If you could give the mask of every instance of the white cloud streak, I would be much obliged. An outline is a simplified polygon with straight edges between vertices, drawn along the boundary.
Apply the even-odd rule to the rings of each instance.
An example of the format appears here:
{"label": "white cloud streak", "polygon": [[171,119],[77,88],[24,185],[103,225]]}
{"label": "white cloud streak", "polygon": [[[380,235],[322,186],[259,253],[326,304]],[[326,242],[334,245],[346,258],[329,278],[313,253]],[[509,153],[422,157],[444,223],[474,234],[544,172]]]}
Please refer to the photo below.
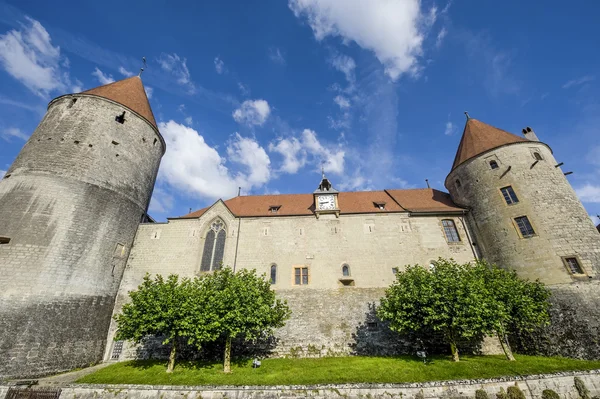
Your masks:
{"label": "white cloud streak", "polygon": [[219,57],[215,57],[214,62],[215,69],[218,74],[222,74],[226,72],[225,64],[224,63]]}
{"label": "white cloud streak", "polygon": [[115,82],[115,80],[112,75],[108,74],[104,74],[97,66],[94,71],[93,70],[92,75],[96,77],[100,83],[100,84],[104,85],[109,84]]}
{"label": "white cloud streak", "polygon": [[43,26],[37,21],[25,16],[27,24],[22,24],[20,29],[14,29],[0,36],[0,63],[7,73],[19,81],[35,94],[44,98],[48,97],[51,92],[73,90],[68,71],[69,64],[67,59],[61,59],[60,47],[53,45],[49,34]]}
{"label": "white cloud streak", "polygon": [[269,59],[274,63],[280,65],[285,65],[286,63],[285,57],[279,48],[270,48],[269,51]]}
{"label": "white cloud streak", "polygon": [[419,59],[423,51],[422,47],[423,41],[436,19],[437,9],[433,7],[427,11],[421,9],[421,2],[417,0],[344,0],[289,0],[288,5],[298,18],[305,17],[317,40],[322,42],[327,36],[340,37],[346,42],[354,42],[364,49],[372,51],[384,67],[387,75],[394,81],[404,74],[417,75],[420,68]]}
{"label": "white cloud streak", "polygon": [[593,185],[588,183],[580,187],[575,190],[577,194],[582,202],[591,203],[600,203],[600,185]]}
{"label": "white cloud streak", "polygon": [[30,136],[26,134],[21,131],[21,130],[17,128],[12,127],[2,130],[0,133],[0,137],[6,141],[10,142],[14,138],[26,141],[29,137]]}
{"label": "white cloud streak", "polygon": [[6,170],[0,170],[0,179],[2,179],[6,173]]}
{"label": "white cloud streak", "polygon": [[187,64],[187,59],[181,57],[175,53],[171,54],[162,53],[157,61],[163,70],[170,73],[174,77],[176,78],[177,83],[185,88],[190,94],[194,94],[196,92],[196,88],[191,79],[191,76]]}
{"label": "white cloud streak", "polygon": [[247,100],[243,102],[241,106],[232,113],[234,120],[239,123],[249,126],[260,126],[264,124],[268,118],[271,112],[270,106],[266,100],[260,99],[255,100]]}
{"label": "white cloud streak", "polygon": [[119,73],[126,77],[130,77],[134,75],[133,72],[128,71],[127,69],[122,66],[120,66],[119,69]]}
{"label": "white cloud streak", "polygon": [[226,151],[230,161],[235,165],[239,165],[239,171],[233,172],[226,164],[228,159],[220,155],[217,149],[208,145],[201,134],[193,128],[172,121],[159,123],[159,128],[167,144],[167,151],[162,161],[159,176],[160,182],[194,196],[208,199],[227,198],[234,196],[239,186],[246,191],[263,186],[270,179],[270,160],[263,148],[253,138],[245,138],[236,133],[229,142]]}
{"label": "white cloud streak", "polygon": [[451,135],[455,133],[456,129],[452,122],[448,121],[449,122],[446,122],[444,134],[447,135]]}
{"label": "white cloud streak", "polygon": [[567,89],[575,86],[579,86],[588,82],[594,81],[595,80],[595,76],[590,75],[586,75],[586,76],[571,80],[565,83],[562,87],[563,89]]}

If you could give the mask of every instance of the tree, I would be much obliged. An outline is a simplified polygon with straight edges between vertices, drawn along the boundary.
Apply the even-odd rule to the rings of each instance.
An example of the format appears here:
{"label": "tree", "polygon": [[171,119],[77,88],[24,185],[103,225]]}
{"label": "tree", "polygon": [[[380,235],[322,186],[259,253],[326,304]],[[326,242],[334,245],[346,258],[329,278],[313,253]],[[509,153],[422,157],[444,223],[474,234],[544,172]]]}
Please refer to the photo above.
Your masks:
{"label": "tree", "polygon": [[255,339],[261,336],[271,335],[275,329],[284,326],[286,321],[290,316],[291,312],[286,302],[275,298],[275,294],[265,276],[257,276],[256,271],[243,269],[235,273],[229,268],[224,268],[213,273],[204,275],[197,283],[200,284],[206,311],[207,328],[225,338],[224,364],[224,372],[231,373],[231,353],[232,339],[241,336],[249,340]]}
{"label": "tree", "polygon": [[173,371],[175,362],[178,343],[184,340],[189,344],[199,347],[204,342],[211,341],[219,337],[216,332],[208,328],[209,324],[206,319],[207,314],[204,310],[203,295],[198,289],[198,281],[184,278],[180,281],[177,275],[170,275],[166,280],[158,274],[154,280],[147,273],[142,283],[137,290],[129,292],[131,302],[124,305],[120,314],[116,315],[117,329],[115,340],[132,340],[138,344],[145,336],[152,335],[164,337],[162,345],[171,344],[171,349],[167,369],[169,373]]}
{"label": "tree", "polygon": [[472,272],[483,275],[490,293],[505,309],[494,322],[496,334],[508,360],[515,361],[508,339],[508,332],[532,331],[537,327],[548,325],[550,318],[548,310],[550,305],[548,301],[551,292],[542,283],[537,280],[533,282],[521,279],[517,276],[516,272],[502,269],[494,265],[490,265],[483,261],[478,261]]}
{"label": "tree", "polygon": [[398,273],[396,280],[387,290],[376,313],[380,319],[389,321],[391,329],[398,332],[413,331],[419,332],[427,328],[441,332],[449,345],[454,361],[459,361],[458,341],[462,338],[470,338],[480,334],[490,333],[494,331],[494,320],[500,317],[504,309],[490,294],[483,275],[475,273],[471,264],[459,264],[454,261],[440,258],[435,264],[434,268],[430,271],[418,265],[407,267],[406,271]]}

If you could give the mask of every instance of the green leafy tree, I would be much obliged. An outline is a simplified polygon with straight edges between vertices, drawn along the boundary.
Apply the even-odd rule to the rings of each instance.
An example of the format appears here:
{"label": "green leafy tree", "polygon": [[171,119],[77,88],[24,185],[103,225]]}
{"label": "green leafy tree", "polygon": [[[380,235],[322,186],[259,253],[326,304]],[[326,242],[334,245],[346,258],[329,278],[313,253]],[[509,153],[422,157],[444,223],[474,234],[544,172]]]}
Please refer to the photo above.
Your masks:
{"label": "green leafy tree", "polygon": [[440,258],[431,271],[420,266],[408,266],[406,270],[397,274],[396,280],[387,290],[376,313],[380,319],[389,321],[391,329],[398,332],[419,331],[429,328],[442,333],[451,350],[454,361],[459,361],[458,341],[462,338],[471,338],[478,335],[494,332],[494,320],[501,316],[504,309],[490,294],[483,275],[474,272],[472,264],[459,264],[454,261]]}
{"label": "green leafy tree", "polygon": [[207,320],[207,313],[204,309],[204,300],[205,296],[199,289],[198,280],[181,279],[176,275],[170,275],[166,280],[158,274],[154,280],[147,273],[142,283],[137,290],[129,292],[131,301],[123,306],[121,313],[115,316],[118,330],[114,340],[132,340],[138,344],[146,336],[151,335],[164,337],[163,345],[172,344],[166,372],[173,372],[178,344],[184,341],[199,348],[202,343],[214,340],[218,337],[218,333],[210,329]]}
{"label": "green leafy tree", "polygon": [[234,273],[230,268],[224,268],[203,276],[198,282],[201,286],[208,330],[218,333],[225,338],[224,365],[224,372],[231,372],[231,353],[232,339],[242,336],[246,339],[251,340],[272,334],[276,328],[284,326],[291,313],[287,303],[276,298],[275,293],[271,288],[270,282],[266,280],[265,276],[258,276],[255,270],[250,270],[243,269]]}
{"label": "green leafy tree", "polygon": [[531,281],[520,279],[514,271],[510,271],[488,264],[484,261],[478,261],[474,267],[473,272],[484,276],[486,284],[493,299],[497,300],[504,309],[494,321],[494,328],[507,359],[513,361],[515,360],[508,339],[508,332],[532,331],[538,327],[548,325],[550,318],[548,310],[550,305],[548,299],[551,294],[544,284],[538,281]]}

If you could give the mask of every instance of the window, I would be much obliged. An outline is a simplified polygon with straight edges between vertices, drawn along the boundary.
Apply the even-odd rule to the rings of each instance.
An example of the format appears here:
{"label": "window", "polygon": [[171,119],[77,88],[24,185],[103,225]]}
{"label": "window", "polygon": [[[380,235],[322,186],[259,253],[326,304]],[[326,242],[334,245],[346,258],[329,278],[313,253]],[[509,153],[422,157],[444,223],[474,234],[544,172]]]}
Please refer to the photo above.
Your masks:
{"label": "window", "polygon": [[497,161],[493,160],[489,162],[489,164],[492,170],[493,169],[497,169],[499,167]]}
{"label": "window", "polygon": [[73,98],[67,106],[67,108],[72,108],[75,103],[77,102],[77,98]]}
{"label": "window", "polygon": [[398,268],[392,268],[392,272],[395,276],[398,272]]}
{"label": "window", "polygon": [[446,238],[448,242],[460,242],[460,238],[457,231],[454,221],[449,219],[444,219],[446,220],[442,220],[442,224]]}
{"label": "window", "polygon": [[350,275],[350,270],[349,265],[345,264],[342,267],[342,275],[345,277],[349,277]]}
{"label": "window", "polygon": [[279,210],[282,207],[279,205],[274,205],[269,207],[269,212],[273,214],[277,214]]}
{"label": "window", "polygon": [[374,205],[377,209],[381,210],[385,210],[385,204],[387,203],[383,202],[374,202]]}
{"label": "window", "polygon": [[122,353],[124,341],[122,340],[120,340],[115,342],[113,348],[111,356],[111,360],[119,360],[121,353]]}
{"label": "window", "polygon": [[125,247],[123,244],[119,243],[117,243],[115,249],[113,256],[113,257],[120,258],[124,257],[125,253]]}
{"label": "window", "polygon": [[531,237],[531,236],[535,235],[535,232],[527,216],[521,216],[523,217],[518,217],[514,219],[516,223],[523,238]]}
{"label": "window", "polygon": [[584,274],[583,270],[580,265],[576,257],[568,257],[563,259],[565,260],[564,261],[569,270],[572,274]]}
{"label": "window", "polygon": [[9,237],[6,237],[0,236],[0,245],[3,244],[9,244],[11,240]]}
{"label": "window", "polygon": [[116,121],[121,124],[124,124],[125,120],[125,111],[123,111],[123,113],[115,117],[115,121]]}
{"label": "window", "polygon": [[308,272],[308,267],[295,267],[294,270],[294,284],[297,285],[307,285],[309,281]]}
{"label": "window", "polygon": [[370,331],[376,331],[378,327],[378,326],[377,322],[367,322],[367,329]]}
{"label": "window", "polygon": [[456,179],[455,182],[457,188],[460,188],[461,187],[461,183],[459,179]]}
{"label": "window", "polygon": [[500,189],[504,198],[507,204],[510,205],[515,204],[519,202],[518,198],[516,194],[511,186],[508,186]]}
{"label": "window", "polygon": [[543,158],[539,152],[534,152],[533,154],[534,158],[538,161],[543,160]]}
{"label": "window", "polygon": [[270,270],[270,283],[272,284],[276,284],[277,276],[277,266],[276,264],[272,264]]}
{"label": "window", "polygon": [[200,271],[206,272],[220,269],[223,259],[226,234],[224,222],[218,219],[211,223],[210,229],[206,235]]}

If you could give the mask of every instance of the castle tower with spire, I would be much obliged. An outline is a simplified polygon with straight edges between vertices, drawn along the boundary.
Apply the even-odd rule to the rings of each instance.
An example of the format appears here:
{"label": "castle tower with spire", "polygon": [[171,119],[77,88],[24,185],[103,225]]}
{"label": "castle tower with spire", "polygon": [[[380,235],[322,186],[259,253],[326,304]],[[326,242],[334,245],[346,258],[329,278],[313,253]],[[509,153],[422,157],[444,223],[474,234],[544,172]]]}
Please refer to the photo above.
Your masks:
{"label": "castle tower with spire", "polygon": [[469,209],[468,218],[480,254],[489,261],[517,271],[520,276],[534,280],[539,278],[543,282],[551,285],[587,281],[595,277],[600,271],[600,237],[591,220],[553,155],[552,149],[546,144],[539,141],[531,128],[523,129],[524,138],[499,129],[468,117],[452,169],[444,182],[455,203]]}
{"label": "castle tower with spire", "polygon": [[76,94],[65,95],[52,100],[44,117],[0,183],[0,359],[0,376],[11,377],[40,375],[92,364],[101,360],[115,298],[129,252],[139,224],[145,218],[165,144],[159,132],[140,77],[134,77]]}

